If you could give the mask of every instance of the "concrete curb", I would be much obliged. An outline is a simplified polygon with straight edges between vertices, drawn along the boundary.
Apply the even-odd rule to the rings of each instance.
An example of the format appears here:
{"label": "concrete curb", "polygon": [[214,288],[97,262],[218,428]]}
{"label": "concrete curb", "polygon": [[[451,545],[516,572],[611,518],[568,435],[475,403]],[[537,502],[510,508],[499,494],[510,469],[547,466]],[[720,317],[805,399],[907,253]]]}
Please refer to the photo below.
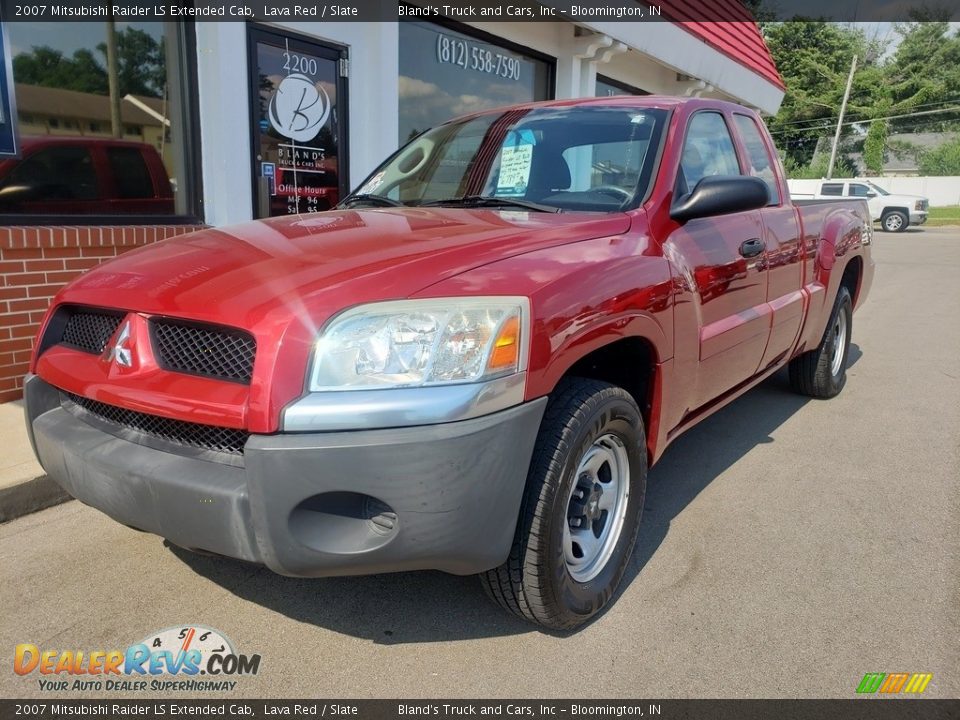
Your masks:
{"label": "concrete curb", "polygon": [[0,523],[4,523],[31,513],[71,500],[71,496],[67,493],[48,476],[45,475],[14,484],[0,489]]}

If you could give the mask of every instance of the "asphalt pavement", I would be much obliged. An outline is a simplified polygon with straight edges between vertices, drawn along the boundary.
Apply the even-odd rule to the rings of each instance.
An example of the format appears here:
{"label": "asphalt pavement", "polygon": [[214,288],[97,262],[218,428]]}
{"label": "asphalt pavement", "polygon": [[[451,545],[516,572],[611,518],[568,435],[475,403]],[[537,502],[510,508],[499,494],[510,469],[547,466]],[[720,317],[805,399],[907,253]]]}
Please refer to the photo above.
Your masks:
{"label": "asphalt pavement", "polygon": [[48,649],[119,650],[162,628],[198,623],[221,630],[242,653],[262,655],[259,675],[239,680],[235,697],[648,697],[851,697],[865,672],[933,672],[925,696],[957,698],[960,688],[960,227],[875,235],[876,279],[867,305],[855,315],[847,389],[833,401],[813,401],[791,394],[783,372],[678,439],[652,471],[641,536],[620,596],[608,611],[577,633],[551,635],[506,615],[485,598],[476,580],[431,572],[318,580],[289,579],[238,562],[192,554],[118,524],[74,501],[0,525],[0,653],[2,697],[102,697],[104,693],[40,693],[36,674],[21,678],[10,671],[15,644],[29,642]]}

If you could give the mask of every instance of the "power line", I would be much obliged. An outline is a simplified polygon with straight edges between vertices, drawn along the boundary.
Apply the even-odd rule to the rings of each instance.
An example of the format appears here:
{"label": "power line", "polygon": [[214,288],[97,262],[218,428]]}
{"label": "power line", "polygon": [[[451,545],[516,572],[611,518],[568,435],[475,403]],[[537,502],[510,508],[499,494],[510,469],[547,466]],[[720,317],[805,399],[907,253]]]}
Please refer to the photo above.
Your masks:
{"label": "power line", "polygon": [[[892,115],[869,119],[849,121],[841,123],[842,126],[870,124],[877,121],[915,117],[943,113],[955,112],[960,111],[960,104],[953,107],[922,111],[914,113]],[[771,135],[780,135],[793,132],[805,132],[812,131],[821,132],[833,124],[825,122],[823,127],[800,128],[789,130],[781,130],[771,131]]]}
{"label": "power line", "polygon": [[[832,125],[837,121],[837,116],[832,117],[818,118],[802,120],[798,120],[784,123],[779,123],[777,127],[783,127],[801,124],[817,125],[822,123]],[[912,106],[913,109],[935,106],[960,101],[960,97],[956,97]],[[804,128],[798,128],[799,131]]]}

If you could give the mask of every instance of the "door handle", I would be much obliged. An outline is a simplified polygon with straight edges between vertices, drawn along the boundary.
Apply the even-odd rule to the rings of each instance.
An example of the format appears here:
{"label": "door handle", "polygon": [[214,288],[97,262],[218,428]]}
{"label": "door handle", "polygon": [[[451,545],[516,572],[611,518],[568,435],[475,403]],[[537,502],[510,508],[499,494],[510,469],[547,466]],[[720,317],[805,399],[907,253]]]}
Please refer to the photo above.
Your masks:
{"label": "door handle", "polygon": [[745,258],[751,258],[761,254],[765,248],[764,242],[758,238],[753,238],[743,242],[739,249],[739,253]]}

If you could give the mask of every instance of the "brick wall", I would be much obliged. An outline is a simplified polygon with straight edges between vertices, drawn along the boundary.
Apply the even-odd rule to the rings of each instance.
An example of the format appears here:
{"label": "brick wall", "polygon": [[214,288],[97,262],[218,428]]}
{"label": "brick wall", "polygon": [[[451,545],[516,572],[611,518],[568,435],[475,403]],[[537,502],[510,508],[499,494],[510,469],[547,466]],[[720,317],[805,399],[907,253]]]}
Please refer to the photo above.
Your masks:
{"label": "brick wall", "polygon": [[167,226],[54,227],[0,227],[0,403],[21,398],[23,377],[27,370],[31,350],[42,318],[52,298],[66,282],[102,262],[133,248],[195,230],[197,226],[173,225]]}

